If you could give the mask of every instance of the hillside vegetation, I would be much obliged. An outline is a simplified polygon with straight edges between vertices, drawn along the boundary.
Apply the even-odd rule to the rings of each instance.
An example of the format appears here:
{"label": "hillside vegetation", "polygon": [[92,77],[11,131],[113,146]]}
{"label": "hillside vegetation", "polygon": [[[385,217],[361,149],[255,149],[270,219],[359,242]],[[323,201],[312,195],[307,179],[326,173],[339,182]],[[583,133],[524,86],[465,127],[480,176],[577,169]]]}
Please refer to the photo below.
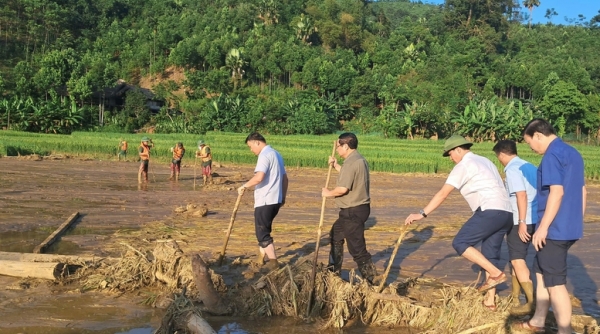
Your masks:
{"label": "hillside vegetation", "polygon": [[[448,0],[441,6],[399,1],[313,0],[5,0],[0,8],[0,128],[38,132],[69,133],[74,130],[129,131],[150,127],[161,133],[203,133],[207,131],[247,132],[255,130],[275,134],[326,134],[341,130],[378,134],[393,138],[444,137],[456,132],[480,141],[519,137],[523,125],[534,116],[549,117],[561,135],[569,132],[580,137],[597,138],[600,127],[600,14],[583,16],[567,25],[555,25],[554,13],[548,13],[548,23],[529,25],[530,10],[513,0]],[[123,110],[102,110],[92,93],[114,85],[119,78],[137,86],[141,81],[169,103],[156,115],[146,110],[142,93],[129,93]]]}

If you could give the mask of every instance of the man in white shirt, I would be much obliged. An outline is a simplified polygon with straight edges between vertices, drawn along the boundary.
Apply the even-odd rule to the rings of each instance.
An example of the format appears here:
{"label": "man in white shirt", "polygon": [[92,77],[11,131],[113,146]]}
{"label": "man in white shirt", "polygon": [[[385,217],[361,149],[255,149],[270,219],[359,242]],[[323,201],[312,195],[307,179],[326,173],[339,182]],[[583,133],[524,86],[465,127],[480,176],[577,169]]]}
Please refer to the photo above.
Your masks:
{"label": "man in white shirt", "polygon": [[[534,309],[533,284],[530,276],[530,272],[525,261],[532,236],[535,231],[536,222],[531,217],[537,213],[537,167],[517,156],[517,144],[511,140],[501,140],[492,148],[498,159],[504,167],[506,178],[506,185],[513,213],[513,226],[506,238],[509,251],[509,256],[512,267],[512,289],[513,307],[509,312],[514,315],[525,315],[531,313]],[[522,288],[527,300],[526,304],[520,305],[519,296]]]}
{"label": "man in white shirt", "polygon": [[245,142],[250,149],[258,158],[254,176],[242,186],[238,188],[238,193],[242,195],[245,189],[255,186],[254,196],[255,202],[254,207],[255,227],[255,231],[259,246],[260,256],[259,261],[261,265],[265,256],[270,260],[265,266],[269,271],[279,267],[271,235],[272,229],[272,222],[278,213],[280,208],[285,202],[288,185],[288,179],[281,155],[269,145],[268,146],[265,139],[260,133],[252,133],[247,137]]}
{"label": "man in white shirt", "polygon": [[[506,275],[497,267],[500,256],[501,245],[505,235],[512,226],[512,213],[510,203],[502,180],[495,165],[488,159],[470,152],[470,148],[473,144],[467,141],[463,136],[454,135],[445,141],[443,156],[448,157],[456,164],[447,179],[445,184],[419,213],[411,214],[405,220],[406,225],[424,218],[433,212],[447,197],[454,189],[458,189],[468,203],[473,213],[457,233],[452,244],[457,253],[472,262],[480,266],[486,273],[486,282],[479,287],[479,291],[487,293],[483,301],[483,306],[492,311],[496,310],[495,301],[495,287],[506,281]],[[478,242],[482,243],[481,252],[474,247]]]}

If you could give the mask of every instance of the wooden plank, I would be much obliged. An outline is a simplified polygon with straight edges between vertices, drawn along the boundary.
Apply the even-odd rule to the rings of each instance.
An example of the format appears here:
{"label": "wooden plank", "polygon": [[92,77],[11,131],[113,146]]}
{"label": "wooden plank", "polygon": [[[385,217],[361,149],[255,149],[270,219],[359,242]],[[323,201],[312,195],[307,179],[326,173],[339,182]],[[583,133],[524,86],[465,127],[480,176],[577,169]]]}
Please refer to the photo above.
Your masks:
{"label": "wooden plank", "polygon": [[3,275],[15,277],[27,277],[54,280],[60,277],[62,272],[62,268],[64,268],[64,264],[52,262],[30,262],[8,261],[0,260],[0,275]]}
{"label": "wooden plank", "polygon": [[21,253],[15,252],[0,252],[0,260],[9,261],[32,262],[49,262],[72,263],[88,262],[109,261],[115,261],[120,260],[116,258],[102,257],[88,256],[70,255],[48,254]]}
{"label": "wooden plank", "polygon": [[44,253],[47,248],[60,237],[61,234],[68,229],[73,222],[76,221],[79,216],[79,212],[75,212],[62,224],[61,224],[57,230],[56,230],[38,246],[34,249],[33,253]]}
{"label": "wooden plank", "polygon": [[187,327],[189,331],[193,334],[217,334],[214,330],[208,323],[208,322],[198,315],[191,312],[187,321]]}

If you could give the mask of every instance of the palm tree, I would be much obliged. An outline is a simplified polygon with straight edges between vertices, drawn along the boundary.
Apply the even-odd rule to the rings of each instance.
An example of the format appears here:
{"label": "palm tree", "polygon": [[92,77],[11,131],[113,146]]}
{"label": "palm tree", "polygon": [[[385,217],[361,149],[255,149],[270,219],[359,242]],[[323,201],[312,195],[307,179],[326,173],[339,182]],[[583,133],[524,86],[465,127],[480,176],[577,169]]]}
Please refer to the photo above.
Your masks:
{"label": "palm tree", "polygon": [[532,16],[532,12],[534,8],[535,7],[539,7],[540,5],[540,1],[538,0],[524,0],[523,3],[524,6],[529,9],[529,27],[531,30]]}

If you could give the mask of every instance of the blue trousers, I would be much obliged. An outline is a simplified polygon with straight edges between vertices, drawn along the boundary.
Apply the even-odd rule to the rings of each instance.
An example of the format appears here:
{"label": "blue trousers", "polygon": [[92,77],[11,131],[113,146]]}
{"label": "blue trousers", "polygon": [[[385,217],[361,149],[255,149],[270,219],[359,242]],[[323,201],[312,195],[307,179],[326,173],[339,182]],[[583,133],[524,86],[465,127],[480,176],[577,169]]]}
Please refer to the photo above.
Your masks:
{"label": "blue trousers", "polygon": [[513,219],[512,212],[497,210],[489,210],[481,211],[479,207],[467,222],[463,225],[454,238],[452,245],[458,254],[462,255],[468,247],[474,246],[481,241],[481,252],[491,263],[497,266],[500,259],[500,253],[501,247],[504,237],[510,230],[513,224]]}

